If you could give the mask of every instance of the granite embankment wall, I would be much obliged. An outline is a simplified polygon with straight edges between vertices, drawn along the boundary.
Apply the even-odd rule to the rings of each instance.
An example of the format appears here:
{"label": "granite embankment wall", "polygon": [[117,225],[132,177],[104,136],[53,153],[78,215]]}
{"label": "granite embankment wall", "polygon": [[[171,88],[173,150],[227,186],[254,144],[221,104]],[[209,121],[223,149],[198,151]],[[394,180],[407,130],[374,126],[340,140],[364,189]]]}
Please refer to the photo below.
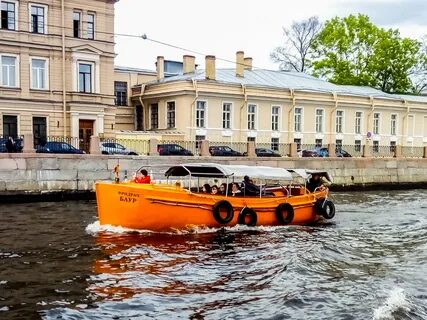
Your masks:
{"label": "granite embankment wall", "polygon": [[120,164],[120,175],[122,179],[125,174],[130,178],[135,170],[145,165],[162,164],[176,164],[186,162],[215,162],[225,164],[263,165],[276,167],[291,168],[325,169],[332,175],[335,189],[359,189],[365,187],[374,188],[393,187],[427,187],[427,159],[421,158],[284,158],[276,159],[262,158],[182,157],[138,156],[133,157],[123,156],[67,155],[16,154],[1,154],[0,159],[0,194],[3,199],[8,196],[57,193],[77,193],[93,191],[95,180],[113,180],[113,169],[116,164]]}

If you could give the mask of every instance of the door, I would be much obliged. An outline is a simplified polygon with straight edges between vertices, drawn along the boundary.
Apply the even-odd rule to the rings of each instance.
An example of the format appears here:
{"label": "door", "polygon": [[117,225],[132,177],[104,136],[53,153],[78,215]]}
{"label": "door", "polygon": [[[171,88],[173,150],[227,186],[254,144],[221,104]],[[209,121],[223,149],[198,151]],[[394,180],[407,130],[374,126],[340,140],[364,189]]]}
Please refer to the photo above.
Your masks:
{"label": "door", "polygon": [[137,105],[136,108],[136,130],[139,131],[143,131],[144,129],[144,123],[143,108],[141,105]]}
{"label": "door", "polygon": [[3,136],[4,138],[8,138],[10,136],[15,139],[18,137],[17,126],[17,116],[15,116],[3,115]]}
{"label": "door", "polygon": [[47,137],[46,122],[46,117],[33,117],[33,128],[34,146],[36,149],[39,145],[43,146],[47,140],[46,137]]}
{"label": "door", "polygon": [[93,131],[94,125],[94,120],[79,120],[79,148],[87,153],[89,152],[90,142],[90,138],[93,134],[94,130]]}

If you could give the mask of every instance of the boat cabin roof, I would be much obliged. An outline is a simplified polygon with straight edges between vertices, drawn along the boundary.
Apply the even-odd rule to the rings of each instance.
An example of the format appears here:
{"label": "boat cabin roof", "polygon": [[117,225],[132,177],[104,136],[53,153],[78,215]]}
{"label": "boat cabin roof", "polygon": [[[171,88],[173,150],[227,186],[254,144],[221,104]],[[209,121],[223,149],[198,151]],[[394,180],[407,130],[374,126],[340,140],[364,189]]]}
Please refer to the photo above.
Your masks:
{"label": "boat cabin roof", "polygon": [[253,178],[273,180],[292,180],[292,174],[287,169],[263,166],[230,165],[225,165],[213,163],[191,163],[187,164],[182,164],[170,167],[165,174],[166,178],[172,176],[179,177],[186,176],[214,178],[222,178],[237,177],[241,178],[247,175]]}

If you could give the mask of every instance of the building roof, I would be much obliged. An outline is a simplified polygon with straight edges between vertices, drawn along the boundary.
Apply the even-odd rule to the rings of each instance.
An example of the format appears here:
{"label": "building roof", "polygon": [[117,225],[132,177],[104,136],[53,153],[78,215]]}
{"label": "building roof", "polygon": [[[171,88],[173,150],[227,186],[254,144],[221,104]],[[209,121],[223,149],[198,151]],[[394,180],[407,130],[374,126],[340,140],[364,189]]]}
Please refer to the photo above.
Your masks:
{"label": "building roof", "polygon": [[[245,70],[244,77],[237,77],[234,68],[226,69],[216,69],[216,81],[220,83],[245,85],[245,86],[286,89],[294,89],[294,90],[341,94],[368,97],[378,97],[396,100],[405,100],[409,101],[427,103],[427,96],[421,96],[394,94],[389,94],[374,88],[364,86],[342,85],[337,85],[304,73],[294,72],[276,71],[263,69]],[[205,81],[205,70],[197,70],[193,73],[166,77],[159,81],[148,82],[149,84],[162,83],[168,83],[178,81],[194,80],[199,81]]]}

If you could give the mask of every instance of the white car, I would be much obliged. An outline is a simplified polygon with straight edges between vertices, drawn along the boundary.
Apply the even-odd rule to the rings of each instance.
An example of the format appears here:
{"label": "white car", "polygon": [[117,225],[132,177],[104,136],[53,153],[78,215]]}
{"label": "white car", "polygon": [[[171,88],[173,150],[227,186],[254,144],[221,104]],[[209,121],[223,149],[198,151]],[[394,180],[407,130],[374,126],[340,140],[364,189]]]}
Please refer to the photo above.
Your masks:
{"label": "white car", "polygon": [[110,142],[102,142],[100,145],[100,150],[102,154],[109,155],[117,154],[120,155],[139,155],[135,151],[128,149],[122,145],[118,143]]}

